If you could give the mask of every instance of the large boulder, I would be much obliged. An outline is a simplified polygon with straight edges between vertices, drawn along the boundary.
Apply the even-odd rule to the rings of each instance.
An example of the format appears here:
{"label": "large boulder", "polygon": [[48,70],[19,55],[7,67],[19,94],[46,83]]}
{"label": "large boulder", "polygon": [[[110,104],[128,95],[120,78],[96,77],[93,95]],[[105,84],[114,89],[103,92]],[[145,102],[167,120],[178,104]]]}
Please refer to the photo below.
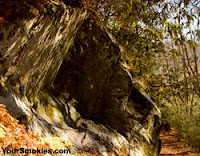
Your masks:
{"label": "large boulder", "polygon": [[62,3],[57,5],[58,11],[52,14],[28,19],[15,20],[1,27],[0,54],[0,81],[1,85],[0,92],[0,103],[4,103],[15,117],[22,120],[34,133],[47,137],[54,135],[58,136],[62,141],[66,141],[72,144],[74,148],[90,153],[91,148],[95,150],[103,155],[110,152],[116,155],[157,155],[157,149],[159,145],[158,137],[159,129],[159,111],[151,99],[140,89],[140,85],[132,76],[128,68],[127,62],[124,58],[125,52],[120,44],[115,39],[108,29],[94,18],[89,17],[89,13],[80,7],[70,6]]}

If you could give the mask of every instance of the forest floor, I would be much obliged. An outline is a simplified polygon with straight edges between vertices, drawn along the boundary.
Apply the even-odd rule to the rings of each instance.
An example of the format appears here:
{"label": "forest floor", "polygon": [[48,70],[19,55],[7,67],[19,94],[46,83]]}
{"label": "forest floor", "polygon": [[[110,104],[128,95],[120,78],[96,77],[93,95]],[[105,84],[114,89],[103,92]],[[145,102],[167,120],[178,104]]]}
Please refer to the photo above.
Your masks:
{"label": "forest floor", "polygon": [[170,132],[162,132],[160,135],[160,137],[162,141],[162,147],[160,155],[163,156],[200,156],[200,153],[195,152],[195,150],[187,145],[186,141],[179,139],[176,134],[177,134],[175,130],[173,129],[172,128]]}

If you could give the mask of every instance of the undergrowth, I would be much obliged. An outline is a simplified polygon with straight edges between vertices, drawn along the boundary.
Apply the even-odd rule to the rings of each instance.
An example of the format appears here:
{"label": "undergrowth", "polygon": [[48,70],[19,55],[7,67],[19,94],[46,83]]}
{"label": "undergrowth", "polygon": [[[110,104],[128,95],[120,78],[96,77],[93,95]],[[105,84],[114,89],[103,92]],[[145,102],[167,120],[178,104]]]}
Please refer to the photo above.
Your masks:
{"label": "undergrowth", "polygon": [[166,120],[170,123],[171,127],[174,127],[178,133],[179,137],[180,138],[186,140],[188,144],[195,148],[198,151],[200,151],[200,113],[197,111],[192,114],[188,114],[188,113],[183,110],[185,110],[183,106],[181,109],[182,110],[177,111],[177,108],[175,108],[171,106],[167,108],[168,115],[166,116]]}

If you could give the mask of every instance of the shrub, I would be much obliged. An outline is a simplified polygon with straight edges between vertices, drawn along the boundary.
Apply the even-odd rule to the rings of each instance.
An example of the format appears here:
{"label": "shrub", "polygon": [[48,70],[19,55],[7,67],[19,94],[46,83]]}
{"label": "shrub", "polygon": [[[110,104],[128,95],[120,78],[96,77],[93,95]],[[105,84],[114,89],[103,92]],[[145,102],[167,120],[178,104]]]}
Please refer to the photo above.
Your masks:
{"label": "shrub", "polygon": [[[172,107],[168,107],[169,116],[168,114],[167,119],[169,121],[173,128],[174,127],[178,133],[179,137],[185,139],[188,143],[189,144],[198,150],[200,150],[200,114],[197,112],[196,112],[191,115],[189,115],[185,112],[181,112],[178,114],[176,110],[177,108]],[[184,108],[183,109],[184,111]]]}

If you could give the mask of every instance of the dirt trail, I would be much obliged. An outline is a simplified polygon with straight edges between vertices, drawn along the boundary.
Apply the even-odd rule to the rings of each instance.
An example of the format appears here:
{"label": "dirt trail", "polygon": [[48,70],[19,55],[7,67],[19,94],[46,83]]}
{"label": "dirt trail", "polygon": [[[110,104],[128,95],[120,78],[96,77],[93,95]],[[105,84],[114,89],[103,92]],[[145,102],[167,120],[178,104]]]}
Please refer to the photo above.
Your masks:
{"label": "dirt trail", "polygon": [[179,139],[176,137],[176,133],[174,129],[173,129],[169,132],[162,132],[160,136],[160,137],[162,141],[162,147],[160,155],[163,156],[200,156],[200,153],[195,152],[193,148],[187,146],[185,141],[183,141]]}

